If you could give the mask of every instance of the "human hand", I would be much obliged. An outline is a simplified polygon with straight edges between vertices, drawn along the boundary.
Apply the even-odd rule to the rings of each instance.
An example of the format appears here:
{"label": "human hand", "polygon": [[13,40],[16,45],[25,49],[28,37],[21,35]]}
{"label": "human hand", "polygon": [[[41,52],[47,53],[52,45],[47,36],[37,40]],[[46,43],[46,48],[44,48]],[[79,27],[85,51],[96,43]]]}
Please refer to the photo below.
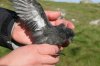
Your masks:
{"label": "human hand", "polygon": [[[12,34],[12,38],[16,41],[22,44],[33,44],[33,43],[31,39],[35,39],[33,38],[31,33],[25,25],[20,23],[20,20],[18,20],[15,24]],[[62,15],[61,14],[60,12],[52,11],[46,11],[46,14],[48,18],[52,25],[56,26],[62,23],[64,23],[66,27],[73,29],[74,29],[74,26],[70,21],[63,19],[58,18]]]}
{"label": "human hand", "polygon": [[39,44],[32,44],[34,45],[29,45],[21,47],[18,48],[14,50],[10,53],[4,57],[0,60],[0,65],[7,66],[55,66],[55,64],[59,61],[59,57],[58,53],[59,53],[61,49],[62,48],[57,46],[57,45],[43,44],[37,45]]}
{"label": "human hand", "polygon": [[[27,27],[19,22],[17,22],[14,27],[14,29],[12,33],[12,38],[18,42],[22,44],[31,44],[33,45],[29,45],[21,47],[20,47],[14,50],[3,58],[1,59],[0,63],[1,63],[3,64],[2,60],[3,62],[4,60],[4,65],[5,63],[11,66],[16,66],[14,65],[19,66],[27,66],[25,65],[30,66],[55,66],[55,65],[59,60],[59,55],[57,54],[61,49],[63,47],[55,45],[43,44],[37,45],[39,44],[32,44],[32,43],[31,39],[34,39],[32,38],[31,37],[31,33],[27,28]],[[46,13],[51,23],[55,26],[59,25],[59,24],[63,23],[67,26],[66,27],[73,29],[74,29],[74,25],[70,22],[69,22],[64,19],[59,19],[60,14],[59,12],[47,11]],[[6,60],[10,60],[10,62],[8,61]],[[20,64],[18,65],[15,64]],[[50,47],[51,46],[53,47]]]}

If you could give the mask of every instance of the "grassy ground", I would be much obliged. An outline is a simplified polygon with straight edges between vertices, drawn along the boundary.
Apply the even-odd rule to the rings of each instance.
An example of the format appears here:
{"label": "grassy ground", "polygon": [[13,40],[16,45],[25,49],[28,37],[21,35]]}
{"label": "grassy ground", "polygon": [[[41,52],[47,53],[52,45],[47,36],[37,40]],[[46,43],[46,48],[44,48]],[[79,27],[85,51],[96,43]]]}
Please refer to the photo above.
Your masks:
{"label": "grassy ground", "polygon": [[[93,20],[100,19],[100,4],[83,4],[67,3],[62,3],[46,2],[41,2],[41,3],[45,9],[50,10],[58,10],[59,8],[63,10],[65,10],[63,11],[67,13],[66,14],[65,18],[69,20],[75,19],[76,20],[72,23],[74,23],[76,27],[75,31],[76,35],[74,38],[74,41],[68,46],[70,47],[65,48],[63,51],[64,54],[65,52],[65,56],[62,55],[61,58],[60,63],[56,65],[59,66],[100,66],[100,27],[99,29],[100,25],[90,25],[89,22]],[[0,56],[2,56],[8,53],[9,51],[8,49],[0,48]],[[5,5],[3,7],[9,8],[9,6]],[[2,2],[3,4],[3,1]]]}

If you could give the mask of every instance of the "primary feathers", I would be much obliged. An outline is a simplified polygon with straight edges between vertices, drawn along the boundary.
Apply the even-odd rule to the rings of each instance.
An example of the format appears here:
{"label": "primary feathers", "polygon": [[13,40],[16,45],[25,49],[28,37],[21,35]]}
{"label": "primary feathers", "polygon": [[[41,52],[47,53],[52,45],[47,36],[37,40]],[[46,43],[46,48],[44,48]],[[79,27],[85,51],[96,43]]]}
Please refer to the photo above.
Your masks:
{"label": "primary feathers", "polygon": [[74,34],[72,30],[68,28],[65,28],[63,24],[63,27],[62,25],[55,27],[51,25],[45,14],[43,9],[40,4],[40,3],[35,0],[11,0],[13,3],[15,10],[15,11],[22,20],[24,20],[23,24],[24,22],[30,29],[34,38],[35,38],[35,43],[40,44],[45,43],[52,44],[56,44],[60,45],[64,44],[66,40],[68,40],[74,36]]}

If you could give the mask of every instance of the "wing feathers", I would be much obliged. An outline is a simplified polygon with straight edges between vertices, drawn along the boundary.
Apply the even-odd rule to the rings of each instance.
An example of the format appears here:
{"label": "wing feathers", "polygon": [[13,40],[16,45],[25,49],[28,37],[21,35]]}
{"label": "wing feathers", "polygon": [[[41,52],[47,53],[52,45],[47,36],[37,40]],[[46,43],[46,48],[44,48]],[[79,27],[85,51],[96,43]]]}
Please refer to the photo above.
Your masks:
{"label": "wing feathers", "polygon": [[[33,31],[38,30],[40,30],[47,25],[46,24],[47,20],[46,22],[45,20],[41,15],[41,13],[43,16],[44,14],[43,15],[42,12],[41,8],[42,9],[41,7],[40,9],[40,4],[38,5],[36,0],[12,0],[12,1],[14,5],[14,9],[15,7],[16,12],[21,19],[24,20],[26,25],[31,29],[36,29]],[[39,7],[39,8],[38,9],[38,7]],[[40,11],[40,10],[41,10],[41,11]]]}

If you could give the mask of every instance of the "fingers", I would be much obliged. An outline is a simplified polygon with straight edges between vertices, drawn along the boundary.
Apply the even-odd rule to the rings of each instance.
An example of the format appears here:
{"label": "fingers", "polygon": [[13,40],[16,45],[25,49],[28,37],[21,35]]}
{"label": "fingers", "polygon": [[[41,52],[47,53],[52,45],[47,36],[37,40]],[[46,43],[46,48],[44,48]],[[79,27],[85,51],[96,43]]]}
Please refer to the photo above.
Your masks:
{"label": "fingers", "polygon": [[40,60],[39,60],[42,64],[47,65],[55,64],[59,62],[59,56],[54,57],[49,55],[44,55],[42,56],[41,56]]}
{"label": "fingers", "polygon": [[45,66],[56,66],[54,65],[42,65]]}
{"label": "fingers", "polygon": [[55,26],[57,26],[63,23],[64,25],[65,21],[64,19],[57,19],[55,23]]}
{"label": "fingers", "polygon": [[63,23],[66,27],[71,29],[75,29],[75,27],[73,23],[71,21],[63,19],[58,19],[54,22],[53,20],[53,23],[50,24],[54,24],[52,25],[57,26]]}
{"label": "fingers", "polygon": [[[53,55],[57,54],[60,50],[60,48],[56,45],[44,44],[40,44],[42,45],[38,45],[36,46],[39,53],[43,55]],[[42,51],[41,52],[41,50],[42,50]]]}
{"label": "fingers", "polygon": [[68,21],[64,22],[68,24],[65,24],[66,26],[67,27],[74,30],[75,28],[74,24],[72,22]]}
{"label": "fingers", "polygon": [[54,21],[58,19],[61,15],[61,13],[56,11],[45,11],[45,12],[47,16],[50,21]]}
{"label": "fingers", "polygon": [[64,23],[67,28],[74,29],[75,27],[73,23],[71,21],[63,19],[57,19],[61,16],[61,12],[53,11],[45,11],[46,14],[48,18],[52,25],[56,26],[62,24],[60,23]]}
{"label": "fingers", "polygon": [[[41,44],[41,45],[30,45],[29,47],[30,47],[30,50],[34,50],[34,48],[35,48],[35,50],[37,50],[37,51],[33,51],[36,54],[37,57],[35,57],[37,61],[36,63],[39,63],[42,64],[41,66],[54,66],[57,63],[59,62],[59,56],[56,55],[56,53],[58,53],[59,52],[59,49],[58,46],[55,45],[49,45],[49,44]],[[34,47],[33,49],[31,49],[33,47]],[[29,51],[29,50],[28,50]],[[35,52],[36,52],[36,53]],[[33,54],[34,55],[34,54]]]}

